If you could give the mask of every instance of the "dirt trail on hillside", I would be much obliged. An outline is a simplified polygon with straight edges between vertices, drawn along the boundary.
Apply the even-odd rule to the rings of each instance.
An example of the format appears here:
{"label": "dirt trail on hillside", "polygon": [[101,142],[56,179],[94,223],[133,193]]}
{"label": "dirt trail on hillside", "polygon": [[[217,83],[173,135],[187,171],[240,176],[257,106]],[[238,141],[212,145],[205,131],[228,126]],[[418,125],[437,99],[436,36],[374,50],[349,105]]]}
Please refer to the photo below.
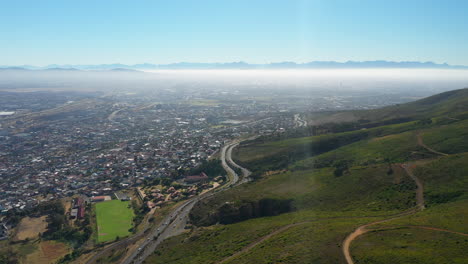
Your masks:
{"label": "dirt trail on hillside", "polygon": [[406,164],[402,164],[401,166],[405,171],[417,185],[416,194],[416,201],[417,207],[421,210],[423,210],[425,207],[424,192],[424,188],[422,183],[419,178],[416,177],[413,173],[410,167]]}
{"label": "dirt trail on hillside", "polygon": [[301,223],[296,223],[287,225],[282,227],[263,237],[252,243],[246,247],[230,256],[216,263],[220,264],[228,261],[248,251],[254,247],[275,235],[285,231],[290,228],[296,226],[307,223],[309,222],[299,222]]}
{"label": "dirt trail on hillside", "polygon": [[355,240],[358,237],[372,230],[368,229],[368,227],[378,224],[386,222],[419,212],[425,208],[424,201],[424,191],[422,182],[413,174],[408,164],[402,164],[401,166],[407,173],[415,182],[417,186],[416,193],[416,199],[417,205],[415,209],[408,211],[402,213],[386,219],[373,222],[360,226],[345,238],[342,249],[343,253],[348,264],[354,264],[353,260],[350,253],[350,246],[351,242]]}
{"label": "dirt trail on hillside", "polygon": [[455,234],[459,235],[466,236],[468,237],[468,234],[460,232],[444,229],[432,227],[426,226],[402,226],[405,227],[410,228],[414,228],[430,230],[443,232]]}
{"label": "dirt trail on hillside", "polygon": [[448,154],[437,151],[431,148],[424,143],[420,133],[419,131],[416,135],[418,144],[419,145],[427,150],[431,152],[439,155],[448,156]]}
{"label": "dirt trail on hillside", "polygon": [[[348,236],[343,244],[344,249],[347,248],[347,255],[345,252],[345,257],[348,264],[353,263],[354,263],[351,256],[349,252],[350,243],[359,236],[364,234],[370,231],[379,231],[390,230],[388,229],[375,230],[365,229],[368,227],[372,225],[389,221],[403,216],[402,214],[401,216],[388,219],[367,224],[359,227],[352,233]],[[426,226],[413,226],[409,225],[411,226],[399,226],[396,228],[410,228],[423,229],[428,230],[437,231],[466,236],[468,237],[468,234],[467,234],[460,232],[444,229]]]}
{"label": "dirt trail on hillside", "polygon": [[274,231],[269,234],[258,239],[239,251],[228,257],[216,263],[218,264],[223,263],[232,259],[250,250],[259,244],[271,238],[276,235],[289,229],[292,227],[303,224],[316,222],[329,220],[348,219],[374,218],[379,217],[392,217],[386,220],[380,220],[383,221],[387,221],[398,217],[404,215],[412,214],[415,209],[411,209],[402,213],[391,215],[386,215],[364,216],[342,216],[322,218],[291,224],[284,226]]}
{"label": "dirt trail on hillside", "polygon": [[412,229],[422,229],[427,230],[436,231],[454,234],[468,237],[468,234],[466,233],[456,231],[440,228],[433,227],[429,226],[409,225],[398,225],[394,226],[391,226],[373,230],[374,231],[385,231],[399,229],[405,228]]}
{"label": "dirt trail on hillside", "polygon": [[[372,230],[366,228],[370,226],[390,221],[398,218],[416,213],[425,208],[424,193],[423,185],[421,181],[413,174],[409,165],[405,164],[401,164],[401,166],[410,177],[410,178],[414,180],[417,186],[416,193],[416,202],[417,206],[414,208],[395,215],[387,215],[383,217],[389,217],[389,218],[372,222],[358,227],[355,231],[348,235],[343,243],[343,252],[345,256],[346,260],[348,264],[352,264],[354,263],[350,254],[349,250],[351,242],[361,235]],[[322,220],[358,218],[369,218],[367,217],[361,217],[356,216],[352,217],[335,217],[319,219],[297,223],[292,224],[284,226],[263,237],[260,238],[246,247],[237,252],[230,256],[216,263],[219,264],[224,263],[233,259],[237,257],[242,254],[247,252],[259,244],[271,238],[276,235],[289,229],[292,227],[303,224]],[[381,217],[383,216],[370,216],[373,217]]]}

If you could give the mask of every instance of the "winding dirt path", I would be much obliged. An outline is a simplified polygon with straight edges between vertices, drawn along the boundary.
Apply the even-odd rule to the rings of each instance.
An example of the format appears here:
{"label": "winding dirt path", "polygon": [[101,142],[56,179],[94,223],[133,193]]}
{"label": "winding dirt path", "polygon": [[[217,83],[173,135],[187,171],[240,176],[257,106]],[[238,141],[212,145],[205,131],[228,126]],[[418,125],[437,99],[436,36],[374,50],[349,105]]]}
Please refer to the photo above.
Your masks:
{"label": "winding dirt path", "polygon": [[468,238],[468,234],[460,232],[444,229],[438,228],[427,226],[404,226],[402,227],[411,228],[423,229],[430,230],[443,232],[450,233],[465,236],[467,236]]}
{"label": "winding dirt path", "polygon": [[226,258],[216,263],[220,264],[228,261],[248,251],[259,244],[282,232],[283,232],[292,227],[294,227],[302,224],[309,223],[307,222],[299,222],[301,223],[296,223],[287,225],[282,227],[263,237],[250,244],[241,250]]}
{"label": "winding dirt path", "polygon": [[390,219],[378,221],[379,223],[382,222],[391,220],[404,215],[408,215],[413,213],[417,209],[412,209],[398,214],[390,215],[386,215],[364,216],[341,216],[322,218],[315,219],[313,220],[290,224],[282,227],[258,239],[239,251],[228,257],[216,263],[220,264],[228,261],[250,250],[259,244],[271,238],[276,235],[285,231],[291,228],[299,225],[321,221],[331,220],[346,219],[351,219],[349,218],[356,219],[368,218],[385,217],[391,217]]}
{"label": "winding dirt path", "polygon": [[413,174],[408,164],[401,164],[401,166],[406,172],[415,182],[417,186],[416,193],[416,199],[417,205],[415,209],[408,211],[402,213],[386,219],[373,222],[360,226],[356,229],[350,234],[346,237],[343,243],[342,251],[348,264],[355,264],[350,253],[350,246],[352,242],[358,237],[372,230],[368,229],[368,227],[378,224],[386,222],[419,212],[425,208],[424,201],[424,191],[422,182]]}
{"label": "winding dirt path", "polygon": [[437,151],[431,148],[424,143],[420,133],[419,131],[416,135],[418,144],[419,145],[429,151],[436,154],[444,156],[448,156],[448,154]]}
{"label": "winding dirt path", "polygon": [[421,210],[425,209],[424,190],[423,184],[422,183],[419,178],[416,177],[413,173],[410,167],[410,165],[406,164],[401,164],[401,166],[410,177],[416,184],[417,185],[416,194],[416,202],[417,207]]}
{"label": "winding dirt path", "polygon": [[468,234],[456,231],[445,229],[428,226],[410,225],[399,225],[395,226],[391,226],[378,229],[374,229],[373,231],[383,231],[399,229],[403,228],[414,229],[421,229],[435,231],[449,233],[468,237]]}

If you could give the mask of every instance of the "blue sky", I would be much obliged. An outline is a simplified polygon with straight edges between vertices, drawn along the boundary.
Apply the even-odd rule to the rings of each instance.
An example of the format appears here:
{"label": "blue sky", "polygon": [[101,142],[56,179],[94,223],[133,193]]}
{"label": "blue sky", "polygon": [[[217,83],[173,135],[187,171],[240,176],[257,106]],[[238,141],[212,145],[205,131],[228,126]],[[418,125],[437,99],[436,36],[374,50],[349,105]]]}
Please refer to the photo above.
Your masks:
{"label": "blue sky", "polygon": [[126,1],[110,0],[78,1],[16,0],[12,1],[2,1],[0,9],[0,65],[95,64],[119,62],[129,64],[148,62],[152,63],[193,62],[221,62],[244,61],[252,63],[263,63],[285,61],[302,62],[320,60],[346,61],[351,60],[391,60],[396,61],[409,60],[468,65],[468,1],[371,0],[325,1],[263,0],[180,0]]}

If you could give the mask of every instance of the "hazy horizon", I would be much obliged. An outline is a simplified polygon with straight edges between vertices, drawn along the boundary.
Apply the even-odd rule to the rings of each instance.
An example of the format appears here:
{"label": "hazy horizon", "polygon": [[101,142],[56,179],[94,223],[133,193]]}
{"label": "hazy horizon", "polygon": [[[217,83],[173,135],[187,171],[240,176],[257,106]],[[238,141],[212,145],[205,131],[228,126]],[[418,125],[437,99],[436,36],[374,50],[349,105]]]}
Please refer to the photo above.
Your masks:
{"label": "hazy horizon", "polygon": [[187,70],[178,69],[174,70],[118,71],[64,71],[60,70],[36,71],[28,71],[16,70],[0,71],[0,90],[7,91],[12,91],[37,89],[42,90],[104,91],[113,90],[132,90],[145,91],[189,87],[199,89],[255,90],[271,89],[280,90],[297,89],[315,91],[324,91],[332,89],[347,90],[374,90],[378,91],[403,90],[411,89],[422,92],[422,95],[429,95],[438,92],[468,87],[468,70],[442,69],[288,69],[244,69],[240,70],[226,69],[205,69]]}

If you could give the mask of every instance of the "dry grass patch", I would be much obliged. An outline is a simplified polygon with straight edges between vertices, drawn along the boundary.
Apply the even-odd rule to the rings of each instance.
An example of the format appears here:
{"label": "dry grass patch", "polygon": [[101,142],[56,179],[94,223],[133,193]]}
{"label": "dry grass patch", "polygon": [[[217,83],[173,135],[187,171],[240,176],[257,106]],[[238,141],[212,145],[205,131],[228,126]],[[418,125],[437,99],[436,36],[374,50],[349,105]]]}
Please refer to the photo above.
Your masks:
{"label": "dry grass patch", "polygon": [[62,257],[69,253],[69,247],[65,244],[60,242],[52,241],[44,241],[40,243],[38,248],[39,249],[28,255],[27,255],[24,263],[28,263],[45,264],[54,263]]}
{"label": "dry grass patch", "polygon": [[39,234],[45,232],[47,227],[46,216],[41,216],[43,217],[30,218],[32,217],[26,217],[22,219],[17,228],[17,232],[15,238],[15,240],[19,240],[32,239],[38,237]]}

